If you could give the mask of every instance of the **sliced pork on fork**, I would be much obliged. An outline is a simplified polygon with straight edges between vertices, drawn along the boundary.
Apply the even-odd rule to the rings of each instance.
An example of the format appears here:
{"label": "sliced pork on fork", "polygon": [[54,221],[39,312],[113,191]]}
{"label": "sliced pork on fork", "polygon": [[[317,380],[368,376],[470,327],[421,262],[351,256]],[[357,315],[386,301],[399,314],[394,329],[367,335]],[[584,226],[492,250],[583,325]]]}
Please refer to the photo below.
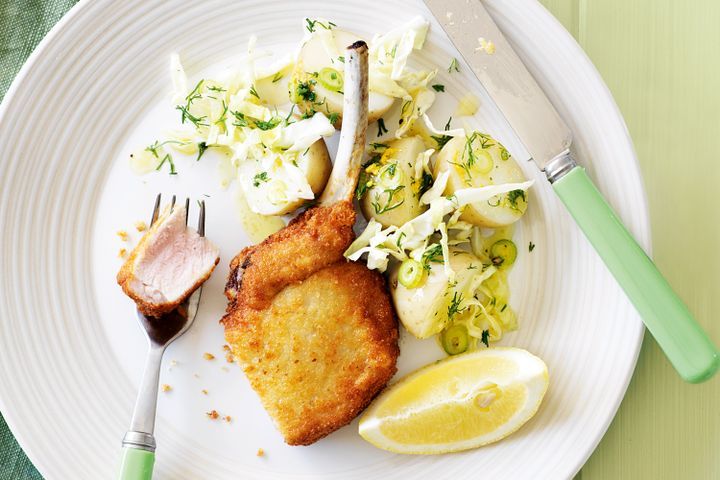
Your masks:
{"label": "sliced pork on fork", "polygon": [[[133,250],[117,275],[117,280],[125,293],[134,300],[139,311],[144,315],[158,317],[175,309],[209,278],[219,260],[219,249],[204,237],[204,232],[199,232],[187,226],[189,200],[182,206],[175,205],[175,199],[158,215],[160,195],[158,196],[151,226]],[[200,212],[204,214],[204,207]]]}

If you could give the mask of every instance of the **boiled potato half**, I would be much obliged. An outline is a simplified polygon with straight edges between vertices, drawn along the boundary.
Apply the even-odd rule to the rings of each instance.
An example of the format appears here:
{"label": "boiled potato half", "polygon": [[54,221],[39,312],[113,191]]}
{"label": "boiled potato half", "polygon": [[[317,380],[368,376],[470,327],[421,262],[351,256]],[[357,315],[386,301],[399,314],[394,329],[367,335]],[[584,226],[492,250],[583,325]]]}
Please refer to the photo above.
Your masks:
{"label": "boiled potato half", "polygon": [[[456,137],[446,143],[438,155],[435,164],[435,179],[442,172],[449,171],[448,182],[444,194],[451,195],[457,190],[466,188],[487,186],[496,184],[525,182],[525,178],[516,162],[499,142],[487,135],[480,132],[475,132],[465,137]],[[527,208],[527,193],[521,190],[515,190],[496,197],[488,201],[466,206],[460,219],[479,226],[492,227],[506,226],[519,220]]]}
{"label": "boiled potato half", "polygon": [[[332,164],[324,139],[319,139],[296,159],[296,164],[302,171],[316,197],[322,192],[328,180],[332,168]],[[262,193],[257,193],[257,188],[252,188],[254,179],[251,175],[241,179],[248,203],[253,211],[265,215],[282,215],[291,213],[309,201],[305,199],[275,203],[271,203]]]}
{"label": "boiled potato half", "polygon": [[421,180],[415,178],[415,164],[419,155],[425,150],[422,138],[416,136],[395,140],[387,144],[387,148],[375,157],[376,161],[365,166],[360,179],[360,191],[364,193],[360,201],[360,206],[364,216],[367,220],[374,219],[386,227],[391,225],[400,226],[422,213],[428,207],[420,204],[421,188]]}
{"label": "boiled potato half", "polygon": [[[299,106],[303,112],[316,111],[324,113],[333,120],[336,128],[340,128],[342,121],[344,77],[344,58],[346,47],[357,41],[360,37],[353,33],[337,29],[323,31],[321,35],[315,35],[305,42],[301,49],[290,86],[290,99]],[[395,98],[374,92],[370,92],[368,100],[368,124],[376,121],[391,108]]]}
{"label": "boiled potato half", "polygon": [[450,284],[442,263],[433,262],[426,265],[429,270],[423,283],[415,288],[408,288],[398,281],[398,273],[401,265],[396,265],[390,273],[390,281],[391,293],[398,316],[405,328],[417,338],[427,338],[442,331],[449,321],[448,314],[448,307],[452,301],[455,294],[459,295],[476,274],[482,271],[482,262],[472,254],[461,249],[450,248],[450,265],[455,274],[454,282]]}

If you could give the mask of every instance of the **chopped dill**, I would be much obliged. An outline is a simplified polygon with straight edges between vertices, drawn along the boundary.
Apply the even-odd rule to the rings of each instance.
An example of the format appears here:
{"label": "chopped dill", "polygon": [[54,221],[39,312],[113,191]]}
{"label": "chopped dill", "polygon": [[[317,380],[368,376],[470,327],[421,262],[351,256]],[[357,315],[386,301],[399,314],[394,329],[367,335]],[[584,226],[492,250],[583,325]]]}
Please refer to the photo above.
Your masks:
{"label": "chopped dill", "polygon": [[306,24],[306,29],[311,33],[316,32],[316,26],[322,28],[326,30],[330,30],[337,25],[332,22],[327,22],[327,24],[323,23],[318,20],[312,20],[307,18],[305,19],[307,26]]}
{"label": "chopped dill", "polygon": [[248,122],[243,113],[236,111],[231,111],[231,113],[236,119],[236,121],[232,124],[239,127],[248,127]]}
{"label": "chopped dill", "polygon": [[262,182],[268,182],[269,178],[267,172],[263,172],[256,174],[253,179],[253,186],[255,187],[259,187]]}
{"label": "chopped dill", "polygon": [[443,256],[442,245],[438,244],[433,244],[424,251],[421,258],[421,264],[425,270],[430,270],[430,263],[443,263]]}
{"label": "chopped dill", "polygon": [[205,116],[198,117],[190,113],[187,106],[177,105],[176,108],[177,110],[181,111],[181,123],[185,123],[186,120],[190,122],[197,128],[201,126],[208,126],[208,124],[203,122],[206,118]]}
{"label": "chopped dill", "polygon": [[448,319],[452,320],[455,315],[463,312],[465,309],[460,307],[463,301],[463,297],[462,293],[455,291],[451,300],[451,302],[448,308]]}
{"label": "chopped dill", "polygon": [[203,141],[204,142],[200,142],[197,144],[198,148],[198,155],[195,161],[199,161],[204,154],[210,147]]}
{"label": "chopped dill", "polygon": [[489,347],[489,331],[487,330],[483,330],[481,334],[481,342],[487,347]]}
{"label": "chopped dill", "polygon": [[[397,187],[391,188],[386,189],[375,197],[376,200],[372,202],[372,205],[376,214],[379,215],[385,213],[394,209],[398,207],[404,203],[404,198],[398,202],[393,203],[393,200],[396,194],[406,187],[403,185],[398,185]],[[382,195],[388,195],[384,205],[381,205],[379,200]]]}
{"label": "chopped dill", "polygon": [[384,134],[388,133],[388,129],[386,127],[384,123],[384,119],[380,117],[377,121],[378,127],[378,132],[377,136],[380,137]]}
{"label": "chopped dill", "polygon": [[175,165],[170,154],[166,154],[156,168],[156,171],[159,171],[166,162],[169,163],[170,169],[169,175],[177,175],[176,168],[175,170]]}

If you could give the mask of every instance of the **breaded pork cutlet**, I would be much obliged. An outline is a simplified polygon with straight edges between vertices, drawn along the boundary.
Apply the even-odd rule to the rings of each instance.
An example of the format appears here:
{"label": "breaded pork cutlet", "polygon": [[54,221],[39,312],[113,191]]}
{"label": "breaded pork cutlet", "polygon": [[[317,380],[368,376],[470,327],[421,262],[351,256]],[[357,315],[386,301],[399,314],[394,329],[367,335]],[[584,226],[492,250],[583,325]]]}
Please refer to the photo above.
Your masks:
{"label": "breaded pork cutlet", "polygon": [[240,300],[233,313],[225,318],[226,340],[241,363],[251,384],[289,445],[308,445],[347,424],[362,411],[395,373],[398,352],[396,323],[383,278],[363,265],[341,261],[319,270],[300,282],[289,285],[277,294],[266,309],[253,309]]}
{"label": "breaded pork cutlet", "polygon": [[346,57],[344,118],[338,153],[329,182],[320,199],[320,204],[301,214],[285,228],[258,245],[246,248],[233,259],[226,289],[229,305],[223,321],[227,341],[265,407],[289,445],[308,445],[347,424],[364,409],[395,373],[398,354],[398,327],[384,278],[364,265],[346,261],[342,254],[354,239],[353,227],[356,215],[351,202],[364,149],[367,121],[367,47],[362,41],[350,46]]}

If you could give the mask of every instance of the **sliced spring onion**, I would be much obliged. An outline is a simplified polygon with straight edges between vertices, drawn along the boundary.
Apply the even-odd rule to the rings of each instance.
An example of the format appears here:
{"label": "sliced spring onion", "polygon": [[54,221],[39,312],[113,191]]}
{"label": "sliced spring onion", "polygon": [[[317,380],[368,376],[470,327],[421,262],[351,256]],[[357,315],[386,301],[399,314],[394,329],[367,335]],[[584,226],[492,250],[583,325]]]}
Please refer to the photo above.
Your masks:
{"label": "sliced spring onion", "polygon": [[457,324],[451,326],[443,331],[441,335],[441,342],[444,350],[450,355],[454,355],[462,353],[466,351],[469,345],[469,340],[467,328],[463,325]]}
{"label": "sliced spring onion", "polygon": [[343,78],[339,71],[329,67],[321,69],[318,76],[318,81],[325,87],[330,90],[337,92],[342,90],[344,83]]}
{"label": "sliced spring onion", "polygon": [[494,243],[490,248],[490,255],[492,263],[496,266],[500,266],[507,267],[513,264],[517,256],[517,249],[515,244],[511,240],[503,239]]}
{"label": "sliced spring onion", "polygon": [[419,287],[424,283],[426,278],[424,269],[421,263],[412,259],[405,259],[399,268],[398,277],[399,282],[406,288],[411,289]]}
{"label": "sliced spring onion", "polygon": [[484,174],[489,173],[492,169],[494,165],[493,159],[489,152],[485,149],[478,149],[473,151],[474,161],[474,167],[479,173]]}

